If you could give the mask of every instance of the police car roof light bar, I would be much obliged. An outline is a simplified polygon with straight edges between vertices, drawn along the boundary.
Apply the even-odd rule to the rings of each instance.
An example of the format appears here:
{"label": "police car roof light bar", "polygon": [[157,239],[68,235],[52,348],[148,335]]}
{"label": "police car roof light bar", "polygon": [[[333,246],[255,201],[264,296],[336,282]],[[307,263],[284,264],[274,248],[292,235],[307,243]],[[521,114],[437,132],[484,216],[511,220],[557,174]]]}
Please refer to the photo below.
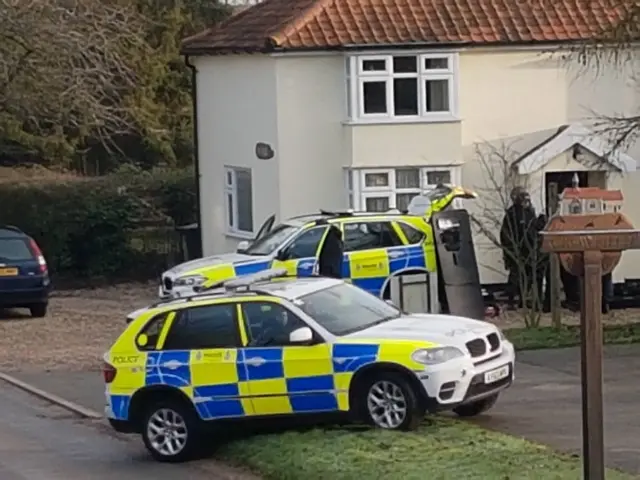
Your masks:
{"label": "police car roof light bar", "polygon": [[228,280],[222,284],[226,290],[235,290],[243,288],[249,289],[251,285],[277,278],[281,278],[289,276],[287,269],[269,269],[256,273],[238,277]]}
{"label": "police car roof light bar", "polygon": [[352,216],[354,215],[354,211],[353,209],[349,209],[344,211],[333,211],[321,209],[320,212],[322,215],[326,215],[340,217],[345,217]]}

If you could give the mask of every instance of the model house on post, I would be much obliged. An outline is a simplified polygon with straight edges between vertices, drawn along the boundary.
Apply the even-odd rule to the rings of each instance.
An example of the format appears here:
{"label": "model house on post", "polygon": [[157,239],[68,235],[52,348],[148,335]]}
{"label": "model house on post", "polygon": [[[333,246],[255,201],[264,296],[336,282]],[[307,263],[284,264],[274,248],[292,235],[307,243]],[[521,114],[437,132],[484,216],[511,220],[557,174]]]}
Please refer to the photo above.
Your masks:
{"label": "model house on post", "polygon": [[[478,155],[478,146],[489,145],[493,152],[510,151],[505,161],[527,184],[539,214],[543,211],[549,173],[571,175],[576,171],[586,179],[582,186],[625,192],[627,214],[636,225],[640,223],[640,180],[636,171],[636,152],[609,156],[605,139],[589,130],[586,121],[594,115],[635,114],[638,90],[622,67],[584,69],[563,56],[574,43],[592,38],[593,33],[617,22],[616,9],[605,0],[559,0],[553,3],[551,16],[540,1],[462,0],[266,0],[247,8],[217,26],[185,40],[182,50],[195,70],[202,237],[205,256],[232,251],[241,239],[252,239],[269,216],[276,214],[278,221],[321,209],[382,211],[406,208],[412,198],[440,183],[460,184],[479,193],[479,198],[463,204],[476,217],[506,196],[499,181],[492,183]],[[483,235],[474,237],[482,283],[504,282],[500,249]],[[640,278],[640,262],[621,262],[615,275]],[[258,143],[268,146],[274,154],[265,159],[255,154]],[[501,164],[496,157],[487,158],[491,165]]]}
{"label": "model house on post", "polygon": [[564,189],[561,195],[560,215],[600,214],[609,213],[617,213],[622,210],[623,196],[621,190],[604,190],[597,187],[585,188],[573,187]]}

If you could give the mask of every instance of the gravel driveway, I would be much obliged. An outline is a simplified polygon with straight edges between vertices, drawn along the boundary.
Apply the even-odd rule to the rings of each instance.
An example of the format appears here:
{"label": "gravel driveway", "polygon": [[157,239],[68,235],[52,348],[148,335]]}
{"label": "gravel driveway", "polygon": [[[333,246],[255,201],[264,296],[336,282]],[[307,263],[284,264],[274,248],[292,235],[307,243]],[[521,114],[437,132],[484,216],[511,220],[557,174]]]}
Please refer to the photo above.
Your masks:
{"label": "gravel driveway", "polygon": [[124,327],[126,315],[136,309],[143,307],[155,299],[157,294],[157,284],[133,284],[99,289],[54,292],[50,301],[47,318],[39,319],[31,318],[26,310],[17,310],[0,311],[0,371],[56,370],[97,370],[101,368],[102,356]]}

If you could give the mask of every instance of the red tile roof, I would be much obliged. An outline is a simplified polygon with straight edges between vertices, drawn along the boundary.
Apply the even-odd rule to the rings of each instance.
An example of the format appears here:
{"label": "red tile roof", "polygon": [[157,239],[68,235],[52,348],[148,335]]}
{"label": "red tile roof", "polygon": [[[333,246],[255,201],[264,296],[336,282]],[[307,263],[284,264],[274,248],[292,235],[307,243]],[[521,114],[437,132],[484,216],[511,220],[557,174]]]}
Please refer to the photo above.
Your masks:
{"label": "red tile roof", "polygon": [[582,188],[566,188],[562,193],[562,198],[589,199],[598,199],[610,201],[623,201],[623,196],[621,190],[604,190],[598,187],[584,187]]}
{"label": "red tile roof", "polygon": [[341,0],[266,0],[261,3],[244,10],[217,26],[185,40],[183,44],[183,53],[188,54],[243,51],[270,51],[280,49],[327,49],[351,46],[401,45],[406,44],[419,46],[464,44],[469,45],[555,43],[577,41],[592,38],[609,29],[624,17],[624,3],[619,0]]}

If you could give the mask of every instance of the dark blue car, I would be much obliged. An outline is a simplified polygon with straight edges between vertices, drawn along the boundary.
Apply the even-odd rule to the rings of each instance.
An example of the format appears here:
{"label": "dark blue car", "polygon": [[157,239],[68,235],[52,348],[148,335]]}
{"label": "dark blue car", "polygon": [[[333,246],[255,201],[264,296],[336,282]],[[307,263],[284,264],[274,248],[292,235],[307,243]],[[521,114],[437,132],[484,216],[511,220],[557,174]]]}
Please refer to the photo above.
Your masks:
{"label": "dark blue car", "polygon": [[38,245],[33,239],[16,227],[10,226],[0,226],[0,308],[28,308],[33,317],[42,317],[46,316],[50,287],[50,280],[46,261]]}

